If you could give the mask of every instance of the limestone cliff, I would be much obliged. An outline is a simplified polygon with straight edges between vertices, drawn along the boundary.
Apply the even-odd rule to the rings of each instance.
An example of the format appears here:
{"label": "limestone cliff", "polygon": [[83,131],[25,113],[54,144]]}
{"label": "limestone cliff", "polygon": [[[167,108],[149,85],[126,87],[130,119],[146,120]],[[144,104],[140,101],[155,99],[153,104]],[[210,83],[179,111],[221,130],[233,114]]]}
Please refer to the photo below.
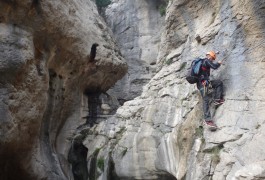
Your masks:
{"label": "limestone cliff", "polygon": [[[119,108],[116,115],[92,129],[84,142],[88,149],[88,160],[95,158],[104,162],[105,167],[96,171],[100,179],[108,179],[111,169],[119,179],[185,179],[189,180],[210,179],[265,179],[265,169],[264,162],[265,154],[263,150],[264,138],[264,70],[264,52],[265,42],[264,1],[212,1],[185,0],[181,1],[169,1],[157,62],[157,72],[151,80],[144,86],[141,95]],[[187,69],[190,63],[195,57],[202,56],[209,50],[221,51],[217,58],[224,62],[220,69],[214,72],[212,78],[221,79],[225,86],[225,104],[217,109],[211,108],[213,119],[220,128],[216,132],[212,132],[202,126],[202,109],[201,98],[195,86],[187,83],[184,78]],[[119,1],[113,4],[111,8],[120,10],[128,1]]]}
{"label": "limestone cliff", "polygon": [[122,53],[128,64],[128,73],[109,91],[118,96],[116,97],[122,101],[130,100],[138,96],[142,93],[142,87],[150,81],[156,71],[156,62],[159,50],[159,47],[164,20],[164,18],[159,11],[160,7],[166,8],[166,3],[161,0],[136,0],[132,1],[120,0],[113,0],[111,5],[106,10],[106,19],[109,26],[112,30],[115,38]]}
{"label": "limestone cliff", "polygon": [[[94,1],[86,0],[76,1],[0,0],[0,45],[1,49],[0,60],[0,147],[0,179],[96,179],[100,180],[151,179],[168,180],[172,179],[199,180],[211,179],[218,180],[258,180],[265,179],[265,154],[263,149],[265,128],[264,114],[265,102],[264,96],[265,18],[265,2],[258,0],[236,0],[214,1],[186,0],[113,0],[104,13],[107,26],[104,21],[98,14]],[[225,103],[217,108],[211,107],[212,116],[219,129],[213,133],[202,125],[202,105],[199,93],[195,86],[187,83],[184,77],[191,61],[196,57],[203,56],[210,50],[220,51],[218,59],[223,61],[223,65],[212,73],[212,78],[223,80],[225,88]],[[91,60],[93,53],[97,43],[95,61]],[[112,93],[116,96],[122,106],[115,111],[119,105]],[[128,74],[124,75],[127,69],[125,59],[128,64]],[[123,75],[124,78],[111,88]],[[117,46],[112,37],[117,41]]]}
{"label": "limestone cliff", "polygon": [[[86,0],[78,1],[54,1],[24,0],[18,1],[0,0],[0,7],[0,93],[0,155],[1,159],[0,166],[0,179],[6,180],[17,179],[71,179],[72,174],[68,160],[68,154],[71,144],[73,133],[78,126],[85,123],[88,112],[83,114],[87,107],[85,103],[87,94],[98,92],[106,92],[119,79],[126,73],[127,66],[118,49],[103,19],[98,15],[97,8],[93,1]],[[96,49],[92,50],[93,43],[99,45]],[[94,61],[90,59],[95,56]]]}

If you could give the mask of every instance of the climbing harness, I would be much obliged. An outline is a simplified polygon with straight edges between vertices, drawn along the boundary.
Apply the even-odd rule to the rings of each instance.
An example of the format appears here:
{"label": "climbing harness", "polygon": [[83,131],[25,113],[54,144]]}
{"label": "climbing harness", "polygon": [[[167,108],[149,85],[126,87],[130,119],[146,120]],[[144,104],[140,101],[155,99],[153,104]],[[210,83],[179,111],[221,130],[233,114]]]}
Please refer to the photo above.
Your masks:
{"label": "climbing harness", "polygon": [[205,83],[202,83],[203,87],[203,92],[204,90],[203,95],[204,97],[207,93],[207,95],[212,93],[214,91],[210,81],[206,80],[205,81],[204,79]]}

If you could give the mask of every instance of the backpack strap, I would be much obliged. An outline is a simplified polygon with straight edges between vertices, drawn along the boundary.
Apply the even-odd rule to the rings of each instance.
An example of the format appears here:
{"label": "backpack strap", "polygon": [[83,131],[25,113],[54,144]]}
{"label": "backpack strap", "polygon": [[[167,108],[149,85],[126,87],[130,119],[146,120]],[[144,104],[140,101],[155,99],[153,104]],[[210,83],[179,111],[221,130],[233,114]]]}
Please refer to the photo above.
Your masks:
{"label": "backpack strap", "polygon": [[207,69],[205,62],[206,62],[206,59],[201,60],[203,61],[202,64],[201,69],[204,71],[208,71],[208,67]]}

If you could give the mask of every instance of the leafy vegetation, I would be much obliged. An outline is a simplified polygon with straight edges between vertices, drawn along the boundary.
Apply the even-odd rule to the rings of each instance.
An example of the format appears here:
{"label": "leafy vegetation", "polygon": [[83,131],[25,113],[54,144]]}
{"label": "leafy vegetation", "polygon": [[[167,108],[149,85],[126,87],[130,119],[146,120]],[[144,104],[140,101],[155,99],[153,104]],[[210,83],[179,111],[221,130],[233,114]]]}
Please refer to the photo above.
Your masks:
{"label": "leafy vegetation", "polygon": [[160,5],[159,8],[160,15],[163,16],[166,14],[166,5]]}
{"label": "leafy vegetation", "polygon": [[96,4],[99,8],[103,8],[108,6],[111,2],[111,0],[96,0]]}
{"label": "leafy vegetation", "polygon": [[102,172],[104,169],[104,159],[105,158],[101,157],[97,160],[97,166]]}
{"label": "leafy vegetation", "polygon": [[222,150],[218,147],[214,147],[216,148],[213,148],[211,160],[214,162],[212,163],[218,164],[220,161],[220,150]]}
{"label": "leafy vegetation", "polygon": [[169,1],[170,0],[164,0],[164,2],[163,0],[159,6],[158,5],[158,9],[159,11],[161,16],[164,16],[166,13],[166,9],[168,5]]}
{"label": "leafy vegetation", "polygon": [[126,128],[125,127],[121,127],[119,131],[118,130],[117,134],[121,134],[125,132],[126,130]]}
{"label": "leafy vegetation", "polygon": [[220,154],[221,148],[222,150],[224,146],[222,145],[224,144],[219,144],[219,145],[214,147],[210,149],[205,150],[205,151],[203,152],[208,153],[212,155],[211,158],[212,162],[216,164],[218,164],[220,161]]}
{"label": "leafy vegetation", "polygon": [[169,65],[173,63],[173,59],[171,58],[167,60],[166,61],[165,63],[167,64],[165,65]]}
{"label": "leafy vegetation", "polygon": [[94,152],[93,153],[94,156],[97,156],[100,150],[100,148],[96,148]]}
{"label": "leafy vegetation", "polygon": [[199,126],[199,127],[195,129],[195,136],[199,137],[203,137],[203,126]]}

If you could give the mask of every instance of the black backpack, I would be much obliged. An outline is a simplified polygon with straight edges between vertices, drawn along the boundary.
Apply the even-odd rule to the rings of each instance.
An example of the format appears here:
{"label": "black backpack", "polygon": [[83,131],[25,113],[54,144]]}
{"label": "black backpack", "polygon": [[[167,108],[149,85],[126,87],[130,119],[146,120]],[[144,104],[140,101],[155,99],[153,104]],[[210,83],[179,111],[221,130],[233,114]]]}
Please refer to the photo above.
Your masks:
{"label": "black backpack", "polygon": [[191,84],[197,83],[199,79],[199,75],[201,71],[201,67],[203,63],[204,59],[198,58],[196,58],[196,59],[192,61],[190,68],[189,67],[188,72],[186,76],[186,80]]}

